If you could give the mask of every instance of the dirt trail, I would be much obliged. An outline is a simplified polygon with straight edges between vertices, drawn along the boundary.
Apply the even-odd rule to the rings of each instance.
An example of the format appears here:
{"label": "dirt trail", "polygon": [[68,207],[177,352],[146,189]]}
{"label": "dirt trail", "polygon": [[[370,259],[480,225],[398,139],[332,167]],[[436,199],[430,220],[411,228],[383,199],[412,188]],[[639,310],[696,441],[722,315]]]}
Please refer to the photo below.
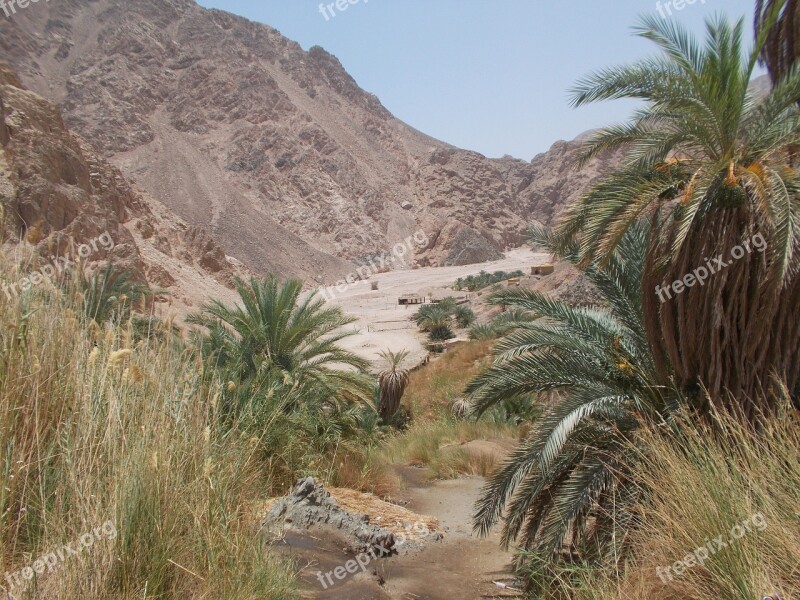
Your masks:
{"label": "dirt trail", "polygon": [[[481,538],[472,534],[472,516],[474,504],[484,483],[482,477],[463,477],[458,479],[433,482],[428,485],[418,484],[407,489],[408,507],[415,512],[437,517],[448,532],[441,543],[429,544],[419,553],[386,561],[384,575],[387,598],[409,600],[413,599],[452,600],[504,597],[503,592],[492,582],[499,581],[511,583],[510,565],[512,554],[502,550],[499,544],[499,534],[496,530],[489,538]],[[413,472],[422,470],[407,466],[400,471],[407,480],[416,476]]]}
{"label": "dirt trail", "polygon": [[398,499],[413,512],[437,517],[446,531],[443,541],[428,544],[421,550],[408,554],[372,561],[366,573],[359,571],[342,581],[333,580],[334,585],[326,585],[317,574],[332,571],[354,557],[342,548],[342,542],[313,530],[307,534],[287,536],[282,549],[298,562],[303,586],[303,597],[321,600],[467,600],[489,598],[518,597],[512,591],[499,589],[493,581],[511,582],[510,566],[511,554],[500,549],[498,532],[485,539],[471,535],[471,519],[473,507],[484,481],[481,477],[464,477],[452,480],[427,482],[424,469],[402,466],[397,470],[408,486]]}

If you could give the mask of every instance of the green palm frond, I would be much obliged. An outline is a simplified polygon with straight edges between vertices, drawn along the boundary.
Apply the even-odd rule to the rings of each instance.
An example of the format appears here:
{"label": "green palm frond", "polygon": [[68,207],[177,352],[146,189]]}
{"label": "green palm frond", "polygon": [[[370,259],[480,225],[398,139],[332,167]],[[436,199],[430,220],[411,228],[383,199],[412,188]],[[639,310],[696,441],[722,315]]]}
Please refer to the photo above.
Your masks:
{"label": "green palm frond", "polygon": [[[623,450],[643,421],[663,421],[678,407],[678,393],[658,377],[643,328],[640,279],[649,235],[647,225],[639,222],[626,232],[613,256],[602,266],[592,262],[583,273],[601,291],[606,308],[578,308],[526,289],[502,290],[491,301],[531,312],[536,320],[518,323],[495,347],[493,364],[470,383],[467,389],[474,413],[479,415],[500,403],[554,391],[558,397],[535,423],[530,435],[488,481],[477,504],[474,523],[476,532],[484,534],[502,520],[502,540],[506,546],[516,541],[544,556],[557,556],[565,543],[585,557],[598,554],[609,541],[607,528],[600,528],[602,502],[631,501],[630,481],[618,476],[629,468],[630,459]],[[559,248],[554,233],[544,228],[534,228],[531,243],[555,251],[564,259],[577,264],[581,256],[575,242]]]}
{"label": "green palm frond", "polygon": [[97,273],[88,276],[80,272],[77,277],[77,284],[81,299],[81,315],[84,319],[91,320],[101,323],[112,321],[120,323],[128,320],[134,307],[150,294],[150,290],[146,284],[133,280],[131,273],[116,270],[113,266],[109,265]]}
{"label": "green palm frond", "polygon": [[800,21],[800,4],[795,0],[756,0],[755,15],[755,26],[757,41],[757,46],[760,50],[760,58],[767,67],[773,82],[779,81],[800,57],[800,45],[797,38],[797,26]]}
{"label": "green palm frond", "polygon": [[[695,209],[692,214],[709,215],[717,198],[716,187],[708,183],[735,163],[737,172],[756,162],[771,168],[786,161],[780,150],[800,140],[800,117],[795,103],[800,96],[800,70],[797,65],[788,69],[767,98],[759,102],[750,96],[749,86],[759,47],[744,60],[742,19],[732,25],[721,18],[708,22],[706,46],[699,45],[685,29],[672,20],[644,17],[636,30],[639,35],[656,43],[664,55],[629,66],[611,68],[582,79],[573,90],[573,104],[577,106],[603,100],[633,98],[647,101],[647,108],[638,111],[631,122],[602,130],[587,141],[579,159],[581,163],[611,148],[626,147],[629,158],[626,168],[610,175],[570,209],[556,234],[566,243],[579,237],[582,264],[589,264],[596,255],[604,260],[612,254],[626,229],[643,216],[662,206],[664,200],[688,194]],[[764,206],[791,204],[794,214],[798,209],[796,200],[777,187]],[[681,249],[684,239],[695,226],[693,219],[685,219],[673,249],[673,257]],[[766,222],[778,226],[787,213],[785,209],[779,212],[759,211]],[[789,251],[786,242],[775,245],[782,264],[788,263]],[[689,185],[699,179],[707,185]]]}
{"label": "green palm frond", "polygon": [[[191,315],[187,321],[203,328],[197,335],[201,353],[207,362],[222,370],[227,377],[248,389],[254,386],[263,394],[279,392],[286,397],[300,399],[318,398],[333,406],[345,405],[355,400],[367,403],[372,393],[372,383],[367,375],[368,361],[341,347],[340,342],[356,333],[346,328],[356,320],[344,315],[339,308],[329,308],[313,292],[303,296],[302,282],[293,279],[281,284],[275,276],[265,279],[235,280],[234,285],[239,295],[239,303],[230,306],[218,301],[207,303],[202,312]],[[237,388],[235,395],[240,395],[241,389]]]}
{"label": "green palm frond", "polygon": [[[605,100],[630,99],[645,101],[628,122],[601,130],[588,140],[579,154],[579,165],[611,149],[624,149],[627,160],[569,207],[550,240],[563,254],[577,253],[577,265],[588,270],[594,265],[605,270],[628,233],[642,219],[650,220],[652,233],[640,282],[645,290],[641,312],[622,310],[627,297],[613,306],[615,316],[630,331],[642,314],[646,328],[630,340],[644,357],[645,339],[663,379],[671,362],[676,383],[701,409],[707,402],[700,388],[718,408],[737,406],[749,420],[775,412],[776,387],[800,385],[800,350],[797,346],[800,285],[800,199],[796,163],[800,146],[800,65],[793,60],[797,57],[796,24],[800,22],[800,3],[764,0],[757,7],[758,36],[755,48],[746,50],[744,20],[730,22],[719,16],[706,21],[706,40],[698,41],[675,20],[646,17],[637,25],[636,34],[656,44],[659,55],[630,65],[606,69],[580,80],[571,92],[574,106]],[[730,257],[734,249],[750,243],[757,235],[764,239],[764,248],[729,262],[723,274],[708,278],[668,303],[657,293],[707,264],[711,257]],[[773,89],[763,97],[755,97],[751,84],[760,53],[775,66]],[[613,274],[602,292],[606,294],[616,278]]]}

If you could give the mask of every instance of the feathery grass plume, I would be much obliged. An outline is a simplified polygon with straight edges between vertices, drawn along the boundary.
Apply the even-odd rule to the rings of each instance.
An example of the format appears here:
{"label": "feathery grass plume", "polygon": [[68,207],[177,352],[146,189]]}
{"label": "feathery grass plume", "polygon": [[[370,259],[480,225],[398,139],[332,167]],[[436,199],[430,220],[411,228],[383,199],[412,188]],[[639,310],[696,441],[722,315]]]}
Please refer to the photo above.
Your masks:
{"label": "feathery grass plume", "polygon": [[111,353],[108,360],[108,366],[111,367],[117,366],[128,360],[133,352],[129,349],[121,349]]}
{"label": "feathery grass plume", "polygon": [[[0,460],[7,468],[0,470],[0,556],[9,574],[29,565],[32,558],[61,550],[105,523],[113,523],[117,536],[101,536],[80,560],[65,558],[56,574],[39,574],[26,592],[19,586],[9,592],[16,597],[87,598],[102,600],[135,600],[144,597],[161,598],[265,598],[275,600],[295,597],[293,568],[265,549],[259,535],[258,500],[273,484],[258,454],[237,427],[221,427],[211,407],[219,386],[200,377],[193,360],[178,344],[149,340],[133,353],[129,350],[117,351],[115,360],[100,360],[107,342],[97,338],[88,325],[75,319],[71,293],[41,288],[10,303],[0,302],[0,322],[14,324],[14,329],[0,334]],[[136,386],[112,374],[125,358],[130,373],[155,367]],[[121,337],[120,326],[109,323],[111,345]]]}

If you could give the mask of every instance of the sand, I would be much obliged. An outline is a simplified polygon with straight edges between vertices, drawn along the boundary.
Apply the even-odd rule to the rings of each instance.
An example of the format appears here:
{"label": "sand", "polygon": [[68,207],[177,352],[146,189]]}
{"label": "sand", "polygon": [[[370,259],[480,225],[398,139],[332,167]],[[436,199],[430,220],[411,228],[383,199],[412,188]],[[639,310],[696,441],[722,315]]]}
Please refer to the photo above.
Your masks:
{"label": "sand", "polygon": [[[358,321],[352,326],[358,333],[342,342],[342,346],[375,363],[380,364],[379,352],[386,350],[394,351],[407,350],[410,354],[407,364],[417,364],[428,354],[424,346],[425,339],[411,320],[420,306],[398,306],[398,298],[403,295],[416,294],[427,297],[441,298],[451,295],[460,298],[469,298],[472,294],[451,290],[456,279],[485,272],[521,270],[528,274],[534,261],[548,261],[549,254],[536,254],[526,247],[508,251],[503,259],[497,261],[464,266],[446,267],[430,267],[395,271],[373,275],[369,280],[357,281],[342,292],[333,287],[326,288],[320,292],[333,304],[340,306],[346,314],[356,317]],[[372,283],[378,283],[378,290],[371,290]]]}

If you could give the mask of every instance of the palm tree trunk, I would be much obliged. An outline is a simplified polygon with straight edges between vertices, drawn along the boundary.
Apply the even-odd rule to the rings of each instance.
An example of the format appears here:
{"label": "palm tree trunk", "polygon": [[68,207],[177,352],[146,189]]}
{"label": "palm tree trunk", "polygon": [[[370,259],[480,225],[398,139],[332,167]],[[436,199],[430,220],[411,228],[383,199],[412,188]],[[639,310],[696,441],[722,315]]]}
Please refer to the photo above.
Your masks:
{"label": "palm tree trunk", "polygon": [[[733,248],[753,239],[763,225],[757,223],[746,203],[743,207],[715,211],[712,218],[698,225],[672,263],[659,266],[658,257],[668,256],[674,237],[674,228],[664,237],[652,236],[643,280],[645,313],[649,340],[660,373],[666,377],[671,363],[677,384],[703,410],[708,399],[719,408],[740,414],[752,422],[776,411],[783,389],[794,390],[797,385],[800,368],[800,280],[796,272],[782,287],[769,252],[760,252],[753,248],[737,260],[730,256]],[[673,289],[659,297],[654,291],[656,286],[668,288],[700,267],[710,270],[710,265],[717,271],[709,274],[703,285],[695,284],[678,293]],[[728,264],[723,269],[714,258],[719,258]]]}

